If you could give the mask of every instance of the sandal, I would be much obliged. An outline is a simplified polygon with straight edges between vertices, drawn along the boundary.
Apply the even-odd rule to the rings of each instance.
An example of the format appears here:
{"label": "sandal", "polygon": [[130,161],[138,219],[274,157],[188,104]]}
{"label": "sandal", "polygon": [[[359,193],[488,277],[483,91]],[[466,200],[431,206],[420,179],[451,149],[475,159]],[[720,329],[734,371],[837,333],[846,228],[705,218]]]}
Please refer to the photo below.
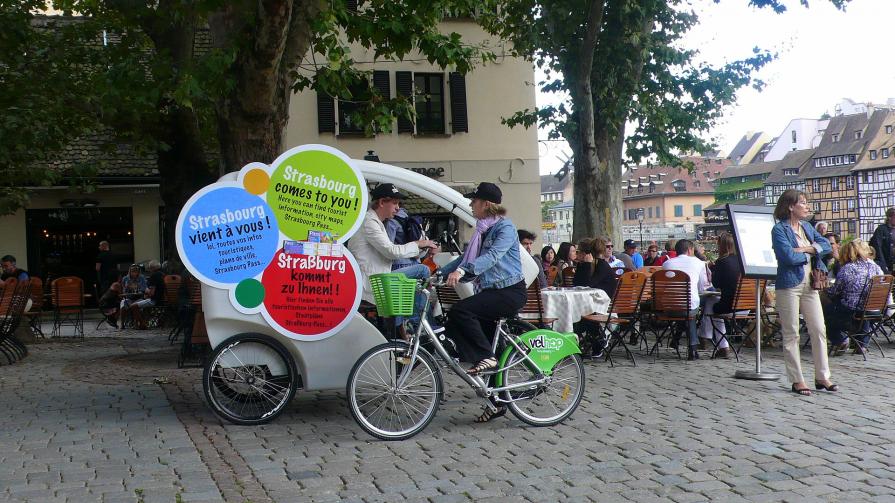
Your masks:
{"label": "sandal", "polygon": [[819,381],[815,381],[815,386],[817,390],[823,390],[833,392],[840,390],[838,384],[833,384],[835,383],[830,382],[830,384],[824,384]]}
{"label": "sandal", "polygon": [[473,421],[476,423],[484,423],[489,422],[505,415],[507,411],[507,407],[503,406],[500,406],[495,409],[491,407],[485,407],[484,412]]}
{"label": "sandal", "polygon": [[797,388],[795,383],[793,383],[792,386],[792,392],[798,394],[802,396],[811,396],[812,393],[811,393],[810,389],[806,387],[802,388]]}
{"label": "sandal", "polygon": [[466,371],[468,375],[472,376],[476,376],[486,372],[498,368],[498,363],[495,357],[490,357],[481,360],[472,367]]}

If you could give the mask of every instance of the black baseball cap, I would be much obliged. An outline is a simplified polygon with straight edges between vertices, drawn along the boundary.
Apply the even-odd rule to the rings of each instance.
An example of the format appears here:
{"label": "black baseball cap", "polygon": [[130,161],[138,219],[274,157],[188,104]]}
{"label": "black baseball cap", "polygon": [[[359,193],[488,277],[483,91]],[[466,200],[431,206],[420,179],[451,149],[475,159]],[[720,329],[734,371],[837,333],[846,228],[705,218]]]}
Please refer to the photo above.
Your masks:
{"label": "black baseball cap", "polygon": [[487,182],[483,182],[479,184],[474,192],[464,195],[464,197],[472,199],[480,199],[492,202],[498,204],[500,204],[502,200],[502,193],[498,186],[492,183]]}
{"label": "black baseball cap", "polygon": [[638,246],[634,240],[632,239],[627,239],[629,240],[625,240],[623,244],[625,250],[626,249],[633,248],[637,248]]}
{"label": "black baseball cap", "polygon": [[397,187],[390,183],[381,183],[371,191],[371,199],[376,200],[382,198],[405,199],[408,197],[399,191]]}

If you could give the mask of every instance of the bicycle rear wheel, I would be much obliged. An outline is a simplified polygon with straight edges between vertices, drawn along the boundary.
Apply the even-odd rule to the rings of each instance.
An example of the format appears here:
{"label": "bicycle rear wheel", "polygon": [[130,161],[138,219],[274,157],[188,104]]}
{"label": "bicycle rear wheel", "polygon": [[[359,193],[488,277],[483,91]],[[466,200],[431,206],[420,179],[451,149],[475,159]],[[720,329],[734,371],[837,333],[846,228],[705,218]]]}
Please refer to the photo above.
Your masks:
{"label": "bicycle rear wheel", "polygon": [[411,437],[426,427],[436,414],[443,391],[442,377],[434,358],[421,348],[413,365],[402,384],[398,387],[398,381],[409,362],[409,346],[403,342],[391,342],[374,347],[361,356],[352,369],[348,380],[347,393],[352,416],[367,433],[384,440],[403,440]]}
{"label": "bicycle rear wheel", "polygon": [[[552,426],[560,423],[573,413],[583,397],[585,382],[584,368],[579,354],[573,354],[559,361],[555,366],[546,383],[537,386],[516,389],[502,392],[503,399],[508,401],[508,406],[515,416],[524,422],[533,426]],[[503,372],[504,387],[535,380],[540,377],[540,373],[532,370],[531,363],[523,361],[523,357],[515,348],[507,359],[506,368]]]}
{"label": "bicycle rear wheel", "polygon": [[298,386],[298,375],[294,360],[282,344],[268,336],[257,334],[241,334],[228,339],[217,347],[203,373],[203,389],[208,402],[219,416],[233,423],[243,425],[255,425],[267,423],[279,415],[294,396]]}

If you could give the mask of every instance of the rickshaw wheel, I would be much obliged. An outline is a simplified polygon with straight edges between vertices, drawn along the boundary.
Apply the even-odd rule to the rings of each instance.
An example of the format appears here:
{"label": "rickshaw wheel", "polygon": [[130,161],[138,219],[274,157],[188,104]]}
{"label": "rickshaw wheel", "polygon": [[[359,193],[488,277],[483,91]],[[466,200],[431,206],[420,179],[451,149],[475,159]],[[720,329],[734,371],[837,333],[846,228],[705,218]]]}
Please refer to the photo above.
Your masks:
{"label": "rickshaw wheel", "polygon": [[274,338],[260,334],[241,334],[229,338],[219,345],[209,359],[203,374],[203,390],[207,400],[217,415],[230,422],[242,425],[256,425],[270,422],[280,414],[295,395],[298,385],[298,374],[294,360],[285,347]]}

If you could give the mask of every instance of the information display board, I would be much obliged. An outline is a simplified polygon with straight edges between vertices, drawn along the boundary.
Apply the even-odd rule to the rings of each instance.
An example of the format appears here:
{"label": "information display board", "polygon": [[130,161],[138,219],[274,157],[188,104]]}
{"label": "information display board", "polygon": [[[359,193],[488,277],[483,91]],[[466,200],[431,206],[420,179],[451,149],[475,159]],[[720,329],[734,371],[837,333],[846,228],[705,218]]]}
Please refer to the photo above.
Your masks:
{"label": "information display board", "polygon": [[772,244],[771,232],[776,222],[773,215],[774,208],[763,206],[735,205],[729,204],[726,206],[736,245],[742,274],[747,278],[764,279],[775,279],[777,275],[777,263]]}
{"label": "information display board", "polygon": [[366,210],[368,198],[364,179],[349,157],[337,150],[323,145],[305,145],[288,150],[271,164],[251,163],[241,169],[235,182],[217,182],[202,189],[189,199],[179,215],[176,230],[176,245],[186,268],[202,282],[228,291],[233,308],[243,314],[260,314],[278,332],[296,340],[318,340],[334,335],[349,323],[360,302],[362,281],[357,261],[343,245],[359,228]]}

